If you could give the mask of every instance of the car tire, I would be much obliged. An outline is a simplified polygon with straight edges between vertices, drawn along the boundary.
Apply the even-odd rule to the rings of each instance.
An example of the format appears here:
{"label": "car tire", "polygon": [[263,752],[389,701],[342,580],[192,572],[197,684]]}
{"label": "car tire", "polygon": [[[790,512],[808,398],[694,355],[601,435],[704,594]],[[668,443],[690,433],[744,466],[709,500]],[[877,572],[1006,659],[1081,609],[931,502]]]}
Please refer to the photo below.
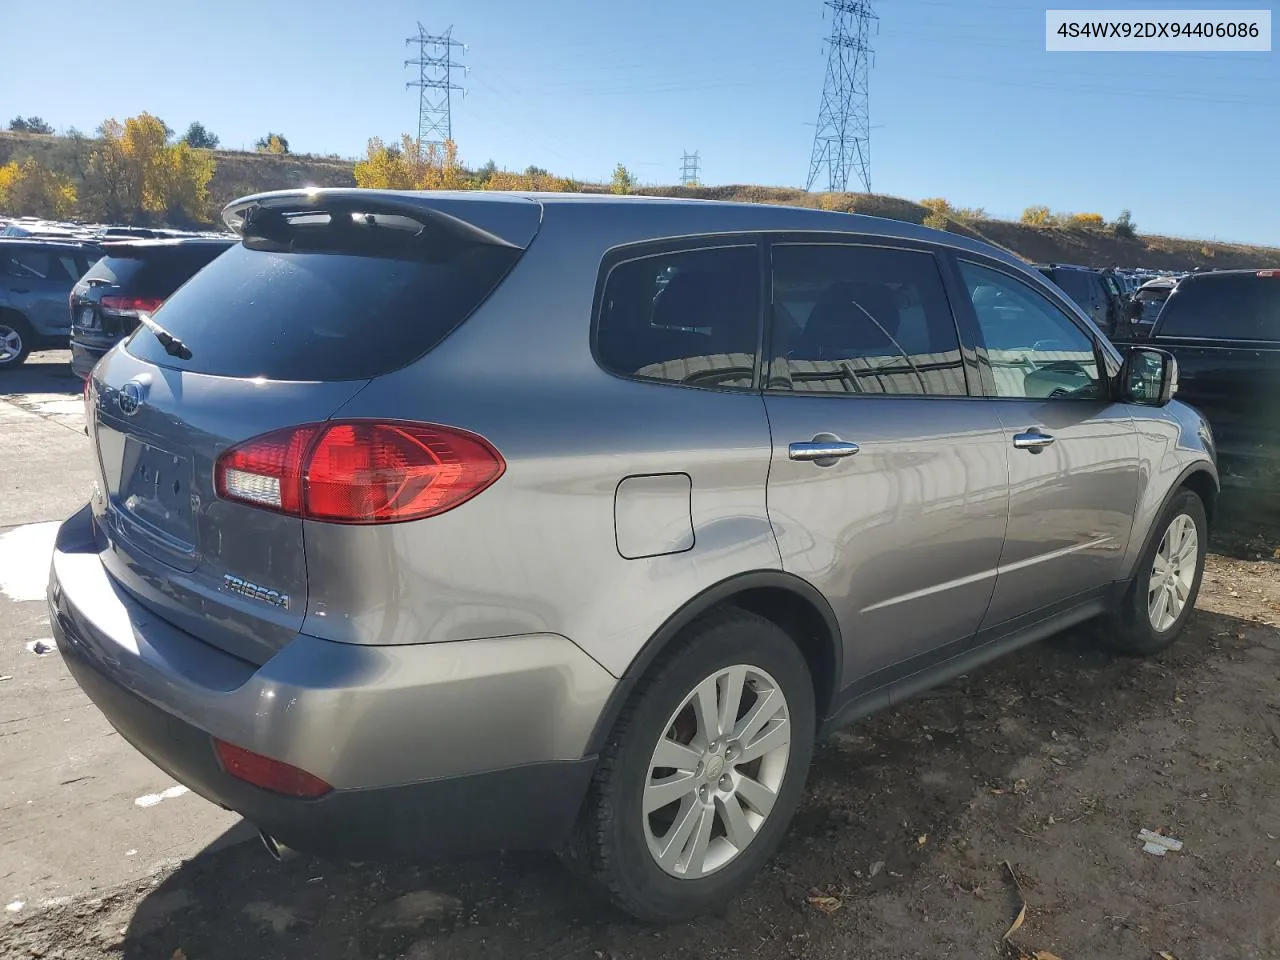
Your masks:
{"label": "car tire", "polygon": [[1203,576],[1208,540],[1208,524],[1203,502],[1194,492],[1183,489],[1176,494],[1163,512],[1118,610],[1103,634],[1104,642],[1118,652],[1137,655],[1155,654],[1169,647],[1179,635],[1193,611]]}
{"label": "car tire", "polygon": [[34,333],[24,317],[10,312],[2,312],[0,316],[0,370],[21,366],[30,354],[34,341]]}
{"label": "car tire", "polygon": [[[815,738],[815,693],[808,665],[791,637],[773,622],[735,607],[716,609],[687,628],[677,647],[655,664],[633,692],[604,747],[571,843],[562,855],[571,868],[589,880],[620,908],[640,920],[656,923],[678,922],[721,909],[743,890],[780,844],[803,794]],[[700,716],[733,731],[710,741]],[[734,703],[734,721],[725,725],[729,703]],[[662,766],[663,758],[681,766]]]}

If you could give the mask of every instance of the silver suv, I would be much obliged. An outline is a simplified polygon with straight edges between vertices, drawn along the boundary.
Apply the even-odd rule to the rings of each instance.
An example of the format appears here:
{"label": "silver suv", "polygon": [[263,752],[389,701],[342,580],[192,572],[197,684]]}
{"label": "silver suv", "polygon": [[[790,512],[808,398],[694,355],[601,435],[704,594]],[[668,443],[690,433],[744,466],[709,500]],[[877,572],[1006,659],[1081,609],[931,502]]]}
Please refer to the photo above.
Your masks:
{"label": "silver suv", "polygon": [[224,216],[243,241],[202,270],[97,366],[85,393],[97,483],[90,503],[60,530],[48,592],[58,643],[74,676],[124,737],[178,781],[257,824],[269,845],[357,859],[481,848],[554,847],[624,909],[647,920],[672,921],[716,908],[741,890],[777,847],[801,798],[815,737],[1056,631],[1101,615],[1117,649],[1151,653],[1172,642],[1193,610],[1218,483],[1210,434],[1199,414],[1176,402],[1173,358],[1150,348],[1121,356],[1062,293],[1020,262],[984,244],[902,223],[804,209],[611,197],[321,190],[268,193],[233,203]]}

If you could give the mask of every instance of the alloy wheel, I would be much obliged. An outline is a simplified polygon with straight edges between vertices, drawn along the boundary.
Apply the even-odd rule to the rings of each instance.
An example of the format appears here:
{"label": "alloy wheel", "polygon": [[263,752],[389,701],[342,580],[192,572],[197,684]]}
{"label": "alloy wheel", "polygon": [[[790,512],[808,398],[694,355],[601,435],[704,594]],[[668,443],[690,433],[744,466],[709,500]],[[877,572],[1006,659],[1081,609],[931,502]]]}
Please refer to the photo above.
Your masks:
{"label": "alloy wheel", "polygon": [[651,757],[642,799],[644,831],[649,851],[663,872],[680,879],[697,879],[716,872],[734,860],[756,838],[770,814],[786,773],[791,743],[791,726],[788,705],[779,684],[765,670],[747,664],[721,668],[693,688],[669,719]]}
{"label": "alloy wheel", "polygon": [[19,331],[8,325],[0,323],[0,365],[5,365],[15,360],[22,354],[23,348],[22,336]]}
{"label": "alloy wheel", "polygon": [[1199,560],[1199,537],[1195,521],[1187,514],[1179,514],[1170,524],[1163,537],[1154,559],[1148,586],[1148,613],[1151,625],[1158,632],[1168,631],[1178,619],[1186,606],[1196,574]]}

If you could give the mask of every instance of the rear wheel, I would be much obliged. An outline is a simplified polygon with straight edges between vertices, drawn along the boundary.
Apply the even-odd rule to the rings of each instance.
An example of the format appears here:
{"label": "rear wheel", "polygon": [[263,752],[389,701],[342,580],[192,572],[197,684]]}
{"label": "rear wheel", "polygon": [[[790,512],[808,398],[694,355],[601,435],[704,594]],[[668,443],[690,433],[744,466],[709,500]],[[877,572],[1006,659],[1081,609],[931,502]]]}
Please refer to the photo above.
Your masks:
{"label": "rear wheel", "polygon": [[1183,489],[1173,499],[1157,524],[1157,533],[1141,560],[1119,611],[1105,637],[1108,645],[1122,652],[1138,654],[1152,654],[1167,648],[1179,635],[1193,611],[1203,575],[1208,538],[1207,520],[1203,503],[1195,493]]}
{"label": "rear wheel", "polygon": [[771,621],[731,607],[708,616],[691,627],[679,649],[653,670],[633,694],[603,752],[567,860],[627,912],[645,921],[676,922],[718,909],[743,890],[779,845],[801,797],[813,747],[815,716],[813,687],[806,662],[789,636]]}
{"label": "rear wheel", "polygon": [[10,313],[0,313],[0,369],[18,366],[25,362],[30,352],[34,337],[29,325],[22,316]]}

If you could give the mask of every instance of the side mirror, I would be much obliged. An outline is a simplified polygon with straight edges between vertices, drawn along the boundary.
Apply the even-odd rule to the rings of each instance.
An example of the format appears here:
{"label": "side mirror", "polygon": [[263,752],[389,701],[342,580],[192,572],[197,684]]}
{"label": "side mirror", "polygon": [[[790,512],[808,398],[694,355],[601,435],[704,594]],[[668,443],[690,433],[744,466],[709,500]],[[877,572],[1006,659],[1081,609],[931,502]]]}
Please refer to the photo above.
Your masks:
{"label": "side mirror", "polygon": [[1170,353],[1160,349],[1136,347],[1128,351],[1121,375],[1122,402],[1159,407],[1166,405],[1171,401],[1178,389],[1178,366],[1176,358]]}

